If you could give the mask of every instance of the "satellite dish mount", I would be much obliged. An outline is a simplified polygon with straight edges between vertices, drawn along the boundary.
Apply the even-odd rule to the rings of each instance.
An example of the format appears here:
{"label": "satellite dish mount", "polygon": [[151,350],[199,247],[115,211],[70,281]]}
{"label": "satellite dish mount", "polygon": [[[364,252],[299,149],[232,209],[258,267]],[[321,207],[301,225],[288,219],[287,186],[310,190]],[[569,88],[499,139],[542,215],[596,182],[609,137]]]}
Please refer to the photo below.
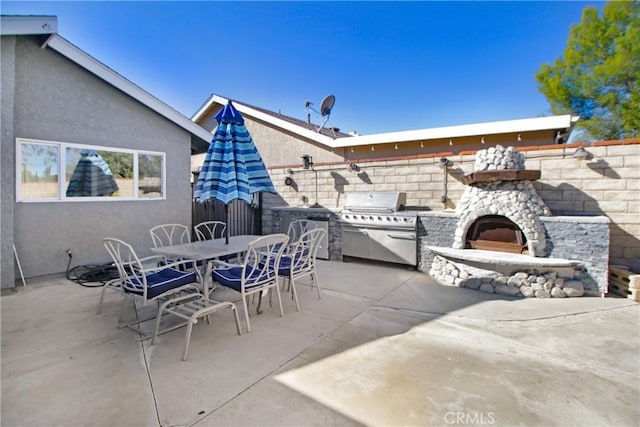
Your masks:
{"label": "satellite dish mount", "polygon": [[328,121],[330,117],[331,111],[334,105],[335,101],[335,95],[327,95],[322,101],[320,107],[320,111],[318,111],[312,107],[313,103],[309,101],[305,101],[305,107],[307,110],[307,117],[310,124],[310,117],[311,115],[309,111],[312,111],[324,118],[317,130],[317,132],[320,132]]}

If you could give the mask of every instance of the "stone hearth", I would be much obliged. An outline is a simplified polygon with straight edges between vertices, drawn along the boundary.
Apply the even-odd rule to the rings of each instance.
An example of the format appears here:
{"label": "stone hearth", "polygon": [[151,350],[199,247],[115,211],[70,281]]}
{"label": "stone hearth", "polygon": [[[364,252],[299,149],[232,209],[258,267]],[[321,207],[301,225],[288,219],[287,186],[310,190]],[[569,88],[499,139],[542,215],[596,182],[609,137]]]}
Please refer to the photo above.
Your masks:
{"label": "stone hearth", "polygon": [[431,265],[430,275],[447,284],[478,290],[485,292],[506,295],[544,298],[555,297],[580,296],[584,294],[584,286],[582,280],[583,263],[579,261],[555,258],[532,257],[528,255],[516,254],[508,254],[494,251],[476,250],[462,250],[447,248],[429,247],[436,255]]}

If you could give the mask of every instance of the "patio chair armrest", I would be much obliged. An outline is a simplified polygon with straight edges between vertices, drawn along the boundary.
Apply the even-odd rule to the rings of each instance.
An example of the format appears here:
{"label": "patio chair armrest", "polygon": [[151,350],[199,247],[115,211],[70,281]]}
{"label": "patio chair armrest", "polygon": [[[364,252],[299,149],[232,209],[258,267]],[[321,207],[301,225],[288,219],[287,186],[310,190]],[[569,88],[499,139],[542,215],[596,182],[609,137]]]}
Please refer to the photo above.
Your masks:
{"label": "patio chair armrest", "polygon": [[144,265],[146,264],[150,264],[152,261],[156,261],[156,266],[158,261],[163,261],[167,257],[163,255],[151,255],[151,256],[140,258],[140,263]]}
{"label": "patio chair armrest", "polygon": [[232,263],[227,262],[216,259],[210,261],[211,265],[212,263],[213,268],[217,267],[221,267],[225,268],[232,267],[242,266],[242,264]]}
{"label": "patio chair armrest", "polygon": [[[180,259],[169,263],[164,263],[162,264],[144,268],[143,273],[150,273],[169,268],[174,268],[178,269],[185,268],[188,264],[189,266],[188,270],[192,268],[197,271],[198,270],[196,267],[197,261],[185,258]],[[162,256],[159,257],[162,260],[166,259]],[[149,257],[146,259],[151,259],[155,257]]]}

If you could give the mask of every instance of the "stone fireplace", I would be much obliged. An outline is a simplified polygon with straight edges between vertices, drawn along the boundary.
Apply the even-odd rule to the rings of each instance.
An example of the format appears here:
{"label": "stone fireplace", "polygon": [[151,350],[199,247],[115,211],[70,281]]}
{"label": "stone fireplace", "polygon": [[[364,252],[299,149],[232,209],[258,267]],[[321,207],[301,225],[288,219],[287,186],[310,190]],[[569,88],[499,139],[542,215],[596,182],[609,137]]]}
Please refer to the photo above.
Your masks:
{"label": "stone fireplace", "polygon": [[[607,288],[608,254],[599,249],[608,250],[608,219],[604,217],[553,217],[549,209],[537,193],[533,183],[542,176],[540,170],[525,170],[525,156],[511,147],[496,146],[477,152],[473,172],[461,178],[467,186],[456,208],[456,222],[451,247],[426,245],[426,259],[429,274],[444,283],[504,295],[546,298],[555,297],[580,296],[587,292],[604,294]],[[424,220],[425,233],[428,240],[429,224]]]}
{"label": "stone fireplace", "polygon": [[[524,170],[524,156],[512,147],[504,148],[499,146],[478,152],[474,168],[474,172],[464,177],[467,186],[456,210],[460,217],[456,231],[453,247],[459,249],[470,248],[477,239],[469,239],[469,232],[474,233],[480,229],[484,231],[485,236],[479,249],[486,249],[513,252],[515,247],[497,244],[492,246],[488,243],[492,241],[522,245],[526,244],[526,252],[533,256],[546,256],[546,234],[540,216],[549,216],[550,212],[533,187],[532,181],[540,177],[540,171]],[[502,241],[511,234],[515,241],[508,242]],[[517,252],[522,253],[524,248]],[[490,240],[493,235],[495,240]]]}

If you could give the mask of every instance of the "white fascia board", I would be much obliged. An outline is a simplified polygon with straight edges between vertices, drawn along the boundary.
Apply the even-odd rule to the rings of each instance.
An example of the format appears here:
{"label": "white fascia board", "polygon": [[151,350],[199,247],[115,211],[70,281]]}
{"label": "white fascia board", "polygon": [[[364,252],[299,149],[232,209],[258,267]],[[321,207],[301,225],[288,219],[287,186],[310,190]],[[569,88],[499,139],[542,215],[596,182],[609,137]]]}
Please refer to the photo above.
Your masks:
{"label": "white fascia board", "polygon": [[215,103],[214,99],[218,96],[213,94],[212,94],[192,116],[191,119],[192,121],[196,122],[201,119],[201,118],[205,113],[211,106],[211,105]]}
{"label": "white fascia board", "polygon": [[48,39],[45,45],[51,48],[107,82],[166,118],[187,131],[208,143],[212,137],[211,133],[136,85],[66,40],[58,35],[54,35]]}
{"label": "white fascia board", "polygon": [[[304,128],[288,121],[280,119],[269,114],[254,109],[236,101],[232,101],[235,107],[238,111],[256,119],[269,123],[276,127],[280,128],[329,147],[335,147],[335,140],[316,131]],[[216,95],[212,95],[206,103],[197,111],[191,119],[195,121],[199,120],[205,112],[209,110],[212,105],[216,104],[225,105],[229,100],[223,97]]]}
{"label": "white fascia board", "polygon": [[57,17],[53,16],[2,16],[0,19],[0,35],[27,35],[50,34],[57,33]]}
{"label": "white fascia board", "polygon": [[570,129],[579,118],[569,115],[555,116],[534,118],[492,122],[435,128],[367,135],[361,135],[348,138],[342,138],[335,141],[334,148],[343,147],[389,143],[399,143],[419,140],[423,141],[474,136],[483,136],[487,135],[562,129]]}
{"label": "white fascia board", "polygon": [[[523,132],[570,129],[580,117],[568,115],[564,115],[482,123],[405,131],[353,136],[334,139],[262,112],[234,101],[234,104],[239,111],[250,116],[332,148],[340,148],[357,146],[407,142],[416,140],[425,141],[450,138],[454,138]],[[191,120],[198,121],[213,104],[225,105],[229,99],[213,94],[194,115]]]}

